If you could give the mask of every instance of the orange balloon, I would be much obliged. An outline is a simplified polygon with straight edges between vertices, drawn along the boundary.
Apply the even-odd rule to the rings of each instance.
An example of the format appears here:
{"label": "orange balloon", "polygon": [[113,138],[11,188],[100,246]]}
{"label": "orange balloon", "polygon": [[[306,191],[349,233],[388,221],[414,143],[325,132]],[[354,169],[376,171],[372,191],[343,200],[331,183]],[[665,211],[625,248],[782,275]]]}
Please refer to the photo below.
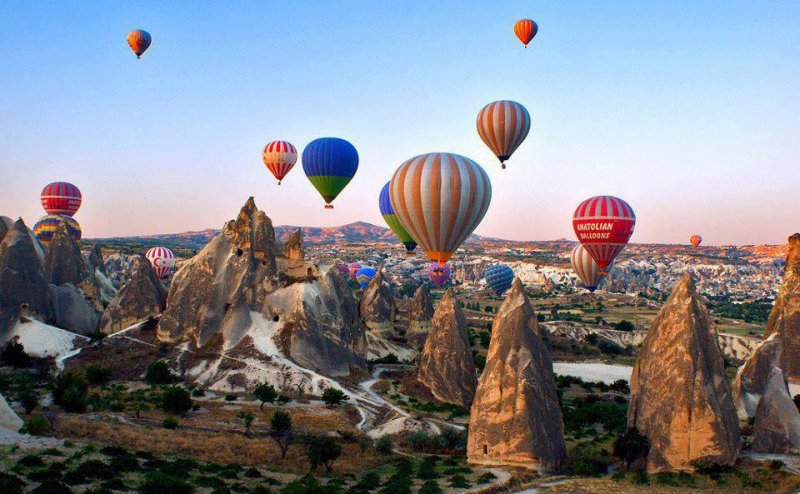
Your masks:
{"label": "orange balloon", "polygon": [[702,241],[702,237],[698,235],[692,235],[689,240],[690,240],[691,245],[695,248],[699,246]]}
{"label": "orange balloon", "polygon": [[538,31],[538,25],[533,20],[527,19],[523,19],[516,22],[514,26],[514,31],[516,35],[525,46],[526,47],[536,35]]}

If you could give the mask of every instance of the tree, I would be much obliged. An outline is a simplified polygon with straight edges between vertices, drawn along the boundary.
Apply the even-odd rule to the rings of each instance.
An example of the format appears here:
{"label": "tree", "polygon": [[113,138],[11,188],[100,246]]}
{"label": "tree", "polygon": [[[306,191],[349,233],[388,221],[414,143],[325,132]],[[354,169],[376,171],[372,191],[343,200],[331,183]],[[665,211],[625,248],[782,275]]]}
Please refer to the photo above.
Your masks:
{"label": "tree", "polygon": [[615,324],[615,329],[621,331],[625,331],[629,332],[634,330],[635,329],[634,324],[629,321],[625,320],[622,320]]}
{"label": "tree", "polygon": [[26,353],[23,345],[18,342],[18,337],[15,338],[7,342],[0,353],[0,361],[7,365],[17,368],[23,368],[29,366],[32,358]]}
{"label": "tree", "polygon": [[333,464],[340,455],[342,448],[338,441],[334,438],[329,436],[315,436],[309,439],[307,450],[307,456],[312,470],[320,466],[324,466],[327,472],[331,472]]}
{"label": "tree", "polygon": [[29,414],[35,409],[39,402],[39,398],[38,394],[35,390],[31,389],[26,389],[18,396],[19,400],[23,407],[26,413]]}
{"label": "tree", "polygon": [[251,411],[247,410],[243,410],[236,414],[237,418],[241,419],[244,426],[244,435],[248,437],[250,428],[255,417]]}
{"label": "tree", "polygon": [[184,416],[192,407],[192,400],[190,394],[186,389],[179,386],[169,386],[163,390],[161,398],[161,408],[166,412]]}
{"label": "tree", "polygon": [[88,382],[93,385],[103,385],[109,382],[112,377],[112,371],[110,368],[94,364],[90,364],[85,367],[84,372],[85,377]]}
{"label": "tree", "polygon": [[56,382],[53,391],[53,402],[57,405],[61,406],[65,411],[73,413],[81,413],[85,411],[87,407],[87,401],[86,396],[88,389],[88,385],[82,377],[70,372],[63,372],[56,378]]}
{"label": "tree", "polygon": [[261,402],[260,409],[263,410],[263,405],[268,402],[272,403],[276,400],[278,396],[277,392],[273,386],[265,383],[264,383],[257,386],[253,392],[253,396]]}
{"label": "tree", "polygon": [[288,413],[278,409],[273,415],[270,421],[270,436],[277,444],[281,452],[281,457],[283,460],[289,447],[294,441],[295,435],[293,429],[291,416]]}
{"label": "tree", "polygon": [[622,436],[618,437],[613,446],[613,454],[618,457],[624,460],[625,465],[628,467],[637,460],[648,456],[649,450],[649,440],[643,435],[642,435],[636,427],[632,427],[625,432]]}
{"label": "tree", "polygon": [[163,361],[153,361],[148,366],[145,375],[145,381],[155,385],[162,384],[169,384],[173,382],[174,378],[167,363]]}
{"label": "tree", "polygon": [[350,398],[341,390],[329,387],[324,390],[322,397],[323,401],[329,406],[335,406]]}
{"label": "tree", "polygon": [[366,436],[359,438],[358,444],[360,452],[361,457],[363,457],[368,450],[369,448],[372,444],[372,442],[370,438]]}
{"label": "tree", "polygon": [[391,455],[394,448],[394,444],[392,438],[388,435],[382,435],[375,443],[375,448],[377,452],[383,455]]}

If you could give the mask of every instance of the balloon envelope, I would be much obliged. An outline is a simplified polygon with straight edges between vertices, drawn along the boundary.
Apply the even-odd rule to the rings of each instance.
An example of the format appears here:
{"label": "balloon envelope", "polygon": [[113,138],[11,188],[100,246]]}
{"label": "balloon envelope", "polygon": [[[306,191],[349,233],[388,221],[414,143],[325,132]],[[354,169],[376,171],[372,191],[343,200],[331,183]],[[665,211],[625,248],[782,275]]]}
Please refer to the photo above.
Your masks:
{"label": "balloon envelope", "polygon": [[437,287],[439,287],[446,283],[449,279],[451,274],[451,269],[448,263],[440,267],[437,262],[431,262],[427,268],[428,276],[431,282]]}
{"label": "balloon envelope", "polygon": [[488,287],[492,289],[498,296],[502,296],[512,285],[514,277],[514,273],[512,269],[505,265],[492,265],[485,271],[484,276]]}
{"label": "balloon envelope", "polygon": [[584,246],[578,244],[573,249],[571,253],[571,265],[576,274],[583,284],[590,292],[594,292],[604,276],[601,272],[599,265],[593,259]]}
{"label": "balloon envelope", "polygon": [[398,238],[404,246],[409,254],[413,252],[417,244],[407,231],[403,227],[396,215],[392,206],[389,192],[390,182],[387,182],[382,189],[379,196],[379,208],[383,218],[393,232]]}
{"label": "balloon envelope", "polygon": [[262,160],[266,166],[278,181],[279,186],[283,179],[294,166],[298,157],[296,148],[290,143],[286,141],[272,141],[266,145],[262,153]]}
{"label": "balloon envelope", "polygon": [[154,247],[148,250],[145,256],[150,262],[156,274],[160,278],[165,278],[174,267],[175,263],[173,252],[167,248],[158,246],[160,247]]}
{"label": "balloon envelope", "polygon": [[376,273],[375,269],[371,267],[363,267],[357,271],[356,276],[356,281],[360,284],[361,289],[365,289],[369,284],[372,279]]}
{"label": "balloon envelope", "polygon": [[526,108],[518,102],[504,100],[490,103],[479,112],[476,124],[478,133],[483,141],[492,151],[505,169],[505,163],[524,140],[529,132],[531,124],[531,118]]}
{"label": "balloon envelope", "polygon": [[533,20],[527,19],[521,19],[515,23],[514,28],[515,34],[526,47],[538,32],[538,25]]}
{"label": "balloon envelope", "polygon": [[79,189],[74,185],[68,182],[54,182],[45,186],[41,193],[41,203],[46,212],[50,215],[60,215],[73,216],[79,208],[82,202],[82,195]]}
{"label": "balloon envelope", "polygon": [[423,247],[429,259],[443,266],[459,246],[464,242],[480,223],[487,211],[491,200],[492,189],[488,176],[482,167],[468,158],[452,153],[428,153],[409,159],[398,168],[391,181],[389,191],[395,214],[404,228],[419,245]]}
{"label": "balloon envelope", "polygon": [[596,196],[583,201],[576,210],[573,217],[573,227],[579,241],[586,249],[598,265],[604,270],[610,265],[627,244],[634,230],[636,218],[633,210],[628,203],[621,199],[611,196]]}
{"label": "balloon envelope", "polygon": [[699,246],[700,245],[702,241],[702,237],[698,235],[692,235],[689,240],[690,240],[691,245],[695,248]]}
{"label": "balloon envelope", "polygon": [[69,216],[61,215],[46,215],[39,219],[33,227],[33,231],[36,236],[43,244],[48,245],[61,222],[65,220],[68,233],[78,242],[81,240],[82,231],[78,222]]}
{"label": "balloon envelope", "polygon": [[361,269],[361,265],[357,262],[353,262],[348,265],[348,272],[349,276],[352,280],[356,280],[356,275],[359,269]]}
{"label": "balloon envelope", "polygon": [[346,140],[338,138],[318,138],[307,145],[303,152],[302,159],[303,169],[309,180],[327,203],[326,208],[333,208],[330,204],[348,184],[352,179],[358,168],[359,157],[355,147]]}
{"label": "balloon envelope", "polygon": [[137,29],[132,31],[128,34],[127,40],[130,47],[138,57],[136,58],[141,58],[141,56],[149,47],[152,40],[150,34],[146,31]]}

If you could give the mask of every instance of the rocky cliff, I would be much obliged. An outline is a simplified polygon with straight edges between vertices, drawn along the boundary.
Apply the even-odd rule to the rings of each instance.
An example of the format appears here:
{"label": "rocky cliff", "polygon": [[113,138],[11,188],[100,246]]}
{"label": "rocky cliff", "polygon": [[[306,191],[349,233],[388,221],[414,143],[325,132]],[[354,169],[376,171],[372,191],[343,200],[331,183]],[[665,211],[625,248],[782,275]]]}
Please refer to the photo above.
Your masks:
{"label": "rocky cliff", "polygon": [[792,400],[788,390],[786,381],[780,368],[773,368],[769,374],[763,395],[756,410],[751,449],[757,453],[777,454],[796,453],[800,447],[800,413]]}
{"label": "rocky cliff", "polygon": [[359,316],[368,329],[377,336],[384,338],[391,338],[395,336],[394,323],[396,308],[389,284],[387,283],[382,269],[379,269],[363,292],[359,301],[358,308]]}
{"label": "rocky cliff", "polygon": [[421,284],[417,289],[407,309],[408,328],[406,338],[409,344],[419,349],[422,348],[431,329],[431,322],[434,314],[434,310],[429,291],[426,285]]}
{"label": "rocky cliff", "polygon": [[783,348],[780,365],[784,372],[786,378],[795,383],[800,382],[800,234],[797,233],[788,238],[788,252],[785,265],[783,281],[776,299],[766,327],[765,338],[777,333],[781,337]]}
{"label": "rocky cliff", "polygon": [[736,407],[738,415],[741,420],[746,420],[755,416],[758,405],[766,389],[772,370],[780,365],[782,347],[779,335],[773,334],[759,345],[752,354],[739,369],[732,385],[733,402]]}
{"label": "rocky cliff", "polygon": [[100,324],[101,331],[108,334],[116,332],[160,314],[165,307],[167,292],[154,271],[149,260],[142,256],[137,256],[134,261],[133,268],[128,281],[119,291],[103,313]]}

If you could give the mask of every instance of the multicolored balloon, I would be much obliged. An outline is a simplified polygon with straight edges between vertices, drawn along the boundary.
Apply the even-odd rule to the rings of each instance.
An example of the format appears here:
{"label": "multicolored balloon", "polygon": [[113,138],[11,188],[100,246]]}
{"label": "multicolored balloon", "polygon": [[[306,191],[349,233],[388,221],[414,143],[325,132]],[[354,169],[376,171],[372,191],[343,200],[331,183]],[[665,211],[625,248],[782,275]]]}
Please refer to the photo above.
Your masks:
{"label": "multicolored balloon", "polygon": [[157,276],[162,279],[167,277],[170,271],[174,268],[175,260],[173,252],[168,248],[158,246],[160,247],[154,247],[148,250],[145,256],[150,262]]}
{"label": "multicolored balloon", "polygon": [[505,163],[524,140],[529,132],[531,124],[531,118],[526,108],[519,103],[507,100],[491,102],[479,112],[476,124],[478,132],[481,138],[497,157],[503,169],[507,168]]}
{"label": "multicolored balloon", "polygon": [[695,234],[691,236],[689,240],[691,245],[695,248],[696,248],[701,244],[703,240],[701,236]]}
{"label": "multicolored balloon", "polygon": [[263,162],[275,177],[278,181],[279,186],[283,179],[293,167],[297,161],[298,156],[296,148],[290,143],[286,141],[272,141],[265,146],[262,155]]}
{"label": "multicolored balloon", "polygon": [[143,30],[138,29],[130,32],[127,37],[127,40],[130,47],[136,55],[139,60],[142,54],[149,48],[152,40],[149,33]]}
{"label": "multicolored balloon", "polygon": [[413,252],[417,244],[407,231],[403,227],[398,219],[392,206],[389,191],[390,182],[387,182],[382,189],[379,196],[379,208],[383,218],[393,232],[399,239],[406,249],[406,255],[413,256]]}
{"label": "multicolored balloon", "polygon": [[318,138],[308,144],[303,151],[302,162],[304,171],[309,180],[326,202],[325,209],[333,209],[331,203],[353,178],[358,168],[359,157],[355,147],[345,139],[332,138]]}
{"label": "multicolored balloon", "polygon": [[594,260],[583,245],[579,244],[572,249],[570,258],[572,267],[578,277],[583,283],[584,287],[593,293],[603,278],[604,277],[599,266]]}
{"label": "multicolored balloon", "polygon": [[596,196],[583,201],[576,210],[573,217],[573,227],[580,243],[584,246],[591,256],[600,267],[603,274],[607,271],[606,269],[626,246],[634,230],[636,219],[634,212],[630,205],[623,200],[612,196]]}
{"label": "multicolored balloon", "polygon": [[512,285],[514,278],[514,273],[512,269],[505,265],[492,265],[484,273],[484,278],[488,287],[494,291],[498,296],[502,296]]}
{"label": "multicolored balloon", "polygon": [[363,267],[357,271],[356,276],[356,281],[360,284],[361,289],[365,289],[369,284],[372,279],[376,274],[376,270],[371,267]]}
{"label": "multicolored balloon", "polygon": [[472,233],[484,217],[491,201],[492,189],[489,178],[482,167],[468,158],[453,153],[428,153],[409,159],[396,170],[391,181],[389,190],[393,209],[402,226],[424,249],[428,258],[443,267],[457,249]]}
{"label": "multicolored balloon", "polygon": [[535,37],[538,32],[538,25],[533,20],[527,19],[523,19],[516,22],[514,26],[514,32],[526,48],[530,41]]}
{"label": "multicolored balloon", "polygon": [[348,271],[349,277],[353,280],[357,279],[356,278],[357,272],[361,269],[361,265],[357,262],[353,262],[348,265]]}
{"label": "multicolored balloon", "polygon": [[428,276],[430,280],[436,287],[440,287],[448,281],[450,277],[451,273],[451,269],[448,263],[444,265],[445,266],[440,267],[437,262],[432,262],[428,265],[427,270]]}
{"label": "multicolored balloon", "polygon": [[75,214],[80,207],[82,202],[82,195],[79,189],[74,185],[68,182],[54,182],[45,186],[41,193],[41,203],[45,210],[50,215],[65,215],[71,217]]}
{"label": "multicolored balloon", "polygon": [[68,216],[62,215],[46,215],[39,219],[33,227],[33,231],[37,238],[45,245],[49,244],[57,229],[63,220],[66,223],[67,232],[74,238],[76,242],[80,242],[82,234],[81,228],[78,222],[74,219]]}

